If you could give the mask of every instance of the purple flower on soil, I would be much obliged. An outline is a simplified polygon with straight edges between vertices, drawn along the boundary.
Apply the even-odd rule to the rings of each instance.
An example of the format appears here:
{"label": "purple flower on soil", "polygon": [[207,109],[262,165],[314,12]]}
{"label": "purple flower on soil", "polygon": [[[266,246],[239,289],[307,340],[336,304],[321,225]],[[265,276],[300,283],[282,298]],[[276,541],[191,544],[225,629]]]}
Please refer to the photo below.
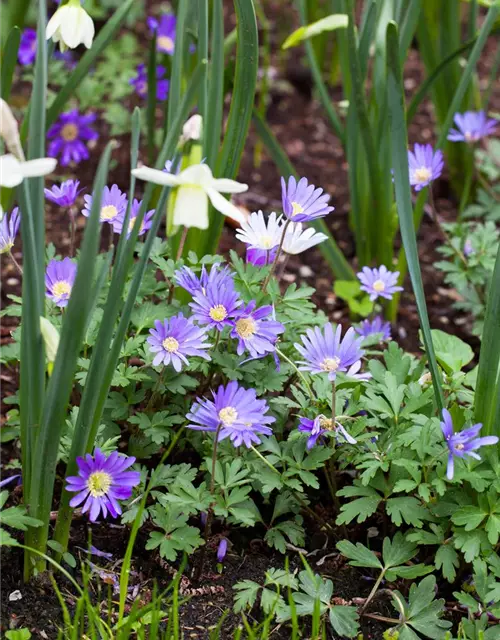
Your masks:
{"label": "purple flower on soil", "polygon": [[391,339],[391,327],[390,322],[386,322],[381,316],[377,316],[372,320],[366,319],[361,323],[354,327],[356,332],[360,335],[366,338],[375,334],[382,334],[382,341],[387,341]]}
{"label": "purple flower on soil", "polygon": [[21,65],[29,65],[33,63],[36,57],[37,43],[37,39],[36,30],[27,27],[23,32],[21,38],[18,53],[18,60]]}
{"label": "purple flower on soil", "polygon": [[93,458],[89,453],[83,458],[77,457],[78,476],[70,476],[66,478],[67,482],[66,491],[78,493],[70,500],[70,507],[76,507],[83,502],[82,513],[89,512],[90,521],[95,522],[102,511],[103,518],[107,516],[108,510],[112,517],[116,517],[122,513],[118,500],[127,500],[132,494],[132,488],[140,483],[140,473],[135,471],[125,471],[135,463],[135,457],[119,455],[116,451],[111,453],[108,457],[96,447]]}
{"label": "purple flower on soil", "polygon": [[480,455],[474,452],[482,446],[496,444],[499,439],[495,436],[477,437],[482,427],[481,423],[476,424],[455,434],[451,415],[447,409],[443,409],[442,414],[443,421],[440,424],[449,452],[447,467],[447,477],[449,480],[453,479],[454,473],[454,457],[463,458],[469,456],[481,461]]}
{"label": "purple flower on soil", "polygon": [[322,189],[309,184],[307,178],[301,178],[298,183],[294,177],[290,176],[287,184],[284,178],[281,178],[282,194],[282,204],[284,213],[286,217],[294,222],[305,222],[323,217],[335,209],[327,204],[330,199],[329,195],[324,193]]}
{"label": "purple flower on soil", "polygon": [[10,252],[13,246],[20,227],[20,213],[18,207],[15,207],[12,211],[10,215],[4,214],[0,221],[0,254],[6,253]]}
{"label": "purple flower on soil", "polygon": [[80,115],[76,109],[61,114],[57,122],[49,128],[47,135],[51,141],[48,150],[48,155],[52,157],[60,157],[61,165],[66,166],[73,162],[77,164],[84,160],[89,158],[89,153],[86,142],[98,139],[98,133],[90,126],[96,119],[96,114]]}
{"label": "purple flower on soil", "polygon": [[414,146],[414,151],[408,151],[409,173],[410,185],[414,187],[416,192],[427,186],[433,181],[440,177],[444,166],[444,158],[441,150],[434,151],[430,144],[421,145],[417,143]]}
{"label": "purple flower on soil", "polygon": [[236,448],[244,444],[248,447],[261,442],[259,435],[272,435],[272,429],[266,425],[275,422],[275,418],[266,414],[269,409],[266,402],[257,398],[255,390],[242,388],[234,380],[225,386],[221,385],[216,392],[212,392],[213,400],[198,398],[187,415],[187,419],[193,422],[187,428],[216,432],[220,427],[218,442],[228,437]]}
{"label": "purple flower on soil", "polygon": [[150,31],[157,34],[157,50],[172,56],[175,48],[176,28],[176,17],[172,14],[162,14],[159,21],[155,18],[152,17],[148,18],[147,23]]}
{"label": "purple flower on soil", "polygon": [[269,305],[256,309],[255,310],[256,302],[252,300],[247,306],[237,311],[231,324],[233,327],[230,337],[238,339],[237,354],[242,355],[245,350],[248,350],[252,358],[258,358],[268,353],[274,352],[277,339],[279,335],[285,331],[285,327],[281,323],[271,319],[265,319],[273,313],[273,307]]}
{"label": "purple flower on soil", "polygon": [[327,429],[322,429],[320,423],[320,415],[313,420],[305,417],[299,416],[300,421],[298,427],[298,431],[309,433],[310,435],[307,441],[307,449],[309,450],[313,448],[316,444],[319,438],[325,433],[326,433]]}
{"label": "purple flower on soil", "polygon": [[185,318],[183,314],[178,314],[162,321],[155,320],[155,328],[150,330],[150,335],[147,340],[150,352],[156,354],[153,361],[153,366],[171,364],[177,372],[181,371],[183,365],[190,365],[187,356],[201,357],[210,361],[210,356],[203,351],[213,346],[205,342],[207,337],[206,330],[196,326],[191,318]]}
{"label": "purple flower on soil", "polygon": [[469,111],[463,113],[455,113],[454,120],[457,129],[451,128],[448,135],[447,139],[451,141],[461,141],[469,143],[473,143],[493,133],[499,122],[494,119],[488,119],[485,112],[481,110],[477,112]]}
{"label": "purple flower on soil", "polygon": [[226,325],[231,325],[237,310],[241,305],[242,301],[236,291],[231,277],[226,274],[222,270],[216,272],[218,276],[213,282],[208,282],[207,286],[193,295],[193,302],[189,303],[195,318],[200,324],[209,325],[210,328],[214,328],[221,332]]}
{"label": "purple flower on soil", "polygon": [[[148,83],[147,70],[144,64],[137,65],[136,76],[129,81],[129,84],[133,86],[137,94],[142,98],[147,97],[148,91]],[[169,88],[169,80],[165,78],[166,68],[161,65],[157,65],[156,70],[156,97],[158,101],[163,101],[167,99]]]}
{"label": "purple flower on soil", "polygon": [[297,362],[301,365],[299,369],[308,371],[314,374],[327,372],[330,381],[334,381],[338,372],[346,372],[352,365],[356,365],[356,373],[361,365],[360,361],[365,352],[361,349],[362,337],[357,337],[353,328],[349,328],[341,341],[342,326],[338,325],[334,334],[332,324],[326,323],[322,330],[318,327],[306,330],[306,336],[301,336],[302,345],[295,343],[295,347],[305,360]]}
{"label": "purple flower on soil", "polygon": [[70,207],[74,205],[77,197],[84,189],[78,189],[80,182],[77,180],[70,180],[63,181],[60,186],[54,185],[49,189],[45,188],[44,191],[46,198],[50,201],[62,207]]}
{"label": "purple flower on soil", "polygon": [[46,292],[46,296],[53,300],[56,305],[62,308],[67,306],[71,293],[72,288],[76,277],[77,266],[70,258],[66,257],[61,261],[51,260],[48,264],[45,277]]}
{"label": "purple flower on soil", "polygon": [[402,291],[403,287],[397,285],[397,281],[399,276],[399,272],[389,272],[383,264],[380,268],[373,268],[363,267],[362,271],[357,273],[358,278],[362,284],[361,289],[369,294],[371,301],[375,301],[380,296],[386,299],[390,300],[396,292]]}
{"label": "purple flower on soil", "polygon": [[221,563],[225,557],[227,552],[228,542],[227,544],[227,539],[224,538],[220,540],[217,551],[217,559],[219,563]]}
{"label": "purple flower on soil", "polygon": [[[127,231],[127,237],[129,237],[135,224],[142,202],[134,199],[131,209]],[[145,213],[137,236],[143,236],[151,227],[155,211],[154,209]],[[122,214],[121,212],[112,222],[114,233],[122,233],[126,214],[126,207]]]}
{"label": "purple flower on soil", "polygon": [[[100,221],[109,223],[113,225],[118,218],[125,215],[128,202],[126,194],[121,191],[115,183],[111,188],[105,186],[103,190],[101,200]],[[85,194],[84,199],[85,206],[81,213],[85,216],[89,218],[92,208],[92,200],[93,196]]]}

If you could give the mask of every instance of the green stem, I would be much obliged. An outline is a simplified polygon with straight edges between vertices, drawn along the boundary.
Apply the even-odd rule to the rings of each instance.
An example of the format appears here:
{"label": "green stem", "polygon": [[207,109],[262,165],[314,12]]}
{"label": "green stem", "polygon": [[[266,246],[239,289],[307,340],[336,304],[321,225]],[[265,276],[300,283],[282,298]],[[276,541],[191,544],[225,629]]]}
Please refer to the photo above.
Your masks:
{"label": "green stem", "polygon": [[290,226],[291,220],[287,219],[284,226],[279,246],[276,254],[275,259],[272,265],[269,273],[264,282],[263,287],[263,293],[266,293],[268,284],[276,269],[279,259],[281,255],[284,241],[287,231],[289,224]]}
{"label": "green stem", "polygon": [[145,414],[154,407],[154,403],[156,400],[158,393],[163,377],[165,370],[164,366],[159,374],[155,384],[152,391],[150,398],[147,405],[145,409]]}
{"label": "green stem", "polygon": [[361,614],[364,612],[368,605],[374,597],[384,577],[386,571],[385,567],[381,572],[372,589],[365,602],[361,608],[360,612]]}
{"label": "green stem", "polygon": [[316,403],[316,399],[310,386],[307,380],[303,374],[298,368],[296,364],[290,359],[280,350],[276,347],[276,352],[281,359],[285,360],[289,364],[290,364],[300,378],[313,402]]}

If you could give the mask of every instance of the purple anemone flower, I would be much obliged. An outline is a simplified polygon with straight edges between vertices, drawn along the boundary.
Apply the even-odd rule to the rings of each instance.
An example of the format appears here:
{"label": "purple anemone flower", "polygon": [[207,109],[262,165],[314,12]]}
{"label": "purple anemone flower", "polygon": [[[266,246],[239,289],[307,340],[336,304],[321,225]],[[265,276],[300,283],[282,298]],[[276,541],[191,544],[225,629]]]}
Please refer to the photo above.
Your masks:
{"label": "purple anemone flower", "polygon": [[150,31],[157,34],[157,50],[172,56],[175,48],[176,28],[176,17],[172,14],[162,14],[159,21],[152,17],[148,18],[147,23]]}
{"label": "purple anemone flower", "polygon": [[195,318],[201,324],[208,325],[220,331],[227,325],[231,325],[237,309],[242,305],[242,301],[239,297],[238,293],[234,288],[233,282],[231,278],[219,271],[217,272],[222,280],[222,285],[217,279],[207,284],[205,291],[201,290],[193,295],[193,302],[189,303]]}
{"label": "purple anemone flower", "polygon": [[391,339],[391,327],[390,322],[386,322],[381,316],[377,316],[372,320],[366,319],[361,323],[354,327],[356,332],[360,335],[366,338],[375,334],[382,334],[381,341],[387,341]]}
{"label": "purple anemone flower", "polygon": [[[144,64],[137,65],[136,76],[129,81],[129,84],[133,86],[137,94],[142,98],[146,98],[148,93],[148,83],[147,70]],[[169,88],[169,80],[165,78],[166,68],[161,65],[157,65],[156,70],[156,97],[158,101],[163,101],[167,99]]]}
{"label": "purple anemone flower", "polygon": [[[131,208],[127,231],[127,237],[129,237],[135,224],[142,202],[135,199],[134,200]],[[143,236],[151,227],[155,211],[154,209],[145,213],[137,236]],[[113,229],[115,233],[122,233],[126,214],[126,207],[125,210],[112,220]]]}
{"label": "purple anemone flower", "polygon": [[475,253],[475,250],[470,239],[471,238],[467,238],[464,243],[463,249],[463,253],[465,257],[469,257]]}
{"label": "purple anemone flower", "polygon": [[309,184],[306,178],[301,178],[298,183],[294,177],[290,176],[287,184],[284,178],[281,178],[282,194],[282,205],[285,216],[294,222],[305,222],[323,217],[335,209],[327,204],[330,199],[329,195],[324,193],[322,189]]}
{"label": "purple anemone flower", "polygon": [[18,207],[15,207],[12,211],[10,215],[4,214],[0,221],[0,254],[9,253],[14,245],[16,237],[18,233],[20,225],[20,213]]}
{"label": "purple anemone flower", "polygon": [[493,436],[488,436],[480,438],[476,437],[479,433],[482,427],[481,423],[476,424],[455,434],[451,415],[447,409],[442,409],[442,415],[443,421],[440,422],[441,429],[445,439],[449,452],[447,467],[447,478],[452,481],[454,474],[454,457],[463,458],[469,456],[481,461],[481,457],[475,451],[482,446],[496,444],[500,438]]}
{"label": "purple anemone flower", "polygon": [[23,32],[21,38],[18,53],[18,61],[23,66],[32,64],[36,58],[37,44],[37,39],[36,30],[27,27]]}
{"label": "purple anemone flower", "polygon": [[275,418],[266,414],[269,409],[266,402],[257,398],[255,390],[240,387],[236,381],[232,381],[225,386],[221,385],[216,392],[212,392],[213,400],[198,398],[187,415],[187,419],[193,422],[188,427],[196,430],[215,431],[219,430],[218,442],[228,437],[236,448],[244,443],[247,447],[251,447],[252,443],[260,444],[259,434],[272,435],[272,429],[266,425],[275,422]]}
{"label": "purple anemone flower", "polygon": [[331,324],[326,322],[322,330],[318,327],[306,330],[306,336],[301,336],[302,345],[295,343],[295,347],[305,360],[299,362],[301,370],[309,371],[314,374],[327,372],[330,381],[334,381],[338,372],[345,372],[355,365],[356,373],[359,369],[361,357],[365,354],[361,347],[363,337],[357,337],[353,328],[349,328],[341,341],[341,335],[342,329],[341,324],[337,326],[335,333]]}
{"label": "purple anemone flower", "polygon": [[89,153],[86,142],[98,139],[98,133],[90,126],[96,119],[96,114],[81,115],[77,109],[75,109],[61,114],[57,122],[48,129],[47,136],[51,140],[48,150],[48,155],[52,157],[60,157],[61,165],[66,166],[73,162],[77,164],[84,160],[89,158]]}
{"label": "purple anemone flower", "polygon": [[210,356],[203,351],[213,346],[205,342],[207,337],[206,330],[196,326],[191,318],[185,318],[183,314],[178,314],[162,321],[155,320],[155,328],[150,330],[150,335],[147,340],[150,352],[156,354],[153,361],[153,367],[160,364],[167,365],[172,364],[176,372],[180,372],[183,364],[188,365],[189,361],[186,356],[202,357],[206,360],[210,360]]}
{"label": "purple anemone flower", "polygon": [[135,457],[119,455],[115,450],[107,457],[96,447],[93,458],[90,454],[86,454],[85,458],[77,457],[78,476],[70,476],[66,478],[67,482],[66,491],[78,493],[70,500],[70,507],[76,507],[83,502],[82,513],[89,512],[89,520],[94,523],[100,514],[105,518],[108,512],[114,518],[123,513],[118,500],[125,500],[131,497],[133,487],[140,483],[140,473],[136,471],[125,471],[135,463]]}
{"label": "purple anemone flower", "polygon": [[63,181],[60,186],[54,185],[49,189],[45,188],[44,191],[46,198],[50,201],[62,207],[70,207],[74,205],[77,197],[84,189],[78,189],[80,182],[77,180],[70,180]]}
{"label": "purple anemone flower", "polygon": [[255,310],[256,302],[252,300],[247,306],[237,311],[231,324],[233,327],[230,337],[238,339],[237,354],[242,355],[245,350],[248,350],[252,358],[258,358],[268,353],[274,352],[277,339],[279,335],[285,331],[285,327],[281,323],[271,319],[265,319],[273,314],[273,307],[269,305],[256,309]]}
{"label": "purple anemone flower", "polygon": [[46,296],[53,300],[56,305],[62,308],[67,306],[71,293],[72,288],[76,277],[77,266],[70,258],[66,257],[61,261],[51,260],[48,264],[45,277],[46,292]]}
{"label": "purple anemone flower", "polygon": [[320,415],[313,420],[305,417],[299,416],[300,421],[297,429],[301,432],[310,433],[309,437],[307,441],[307,449],[309,450],[313,448],[316,444],[318,440],[323,434],[327,432],[327,429],[322,429],[320,422]]}
{"label": "purple anemone flower", "polygon": [[[100,222],[106,222],[113,225],[117,219],[125,215],[128,203],[126,194],[121,191],[115,183],[111,188],[105,186],[103,190],[101,199]],[[84,199],[85,206],[81,213],[88,218],[91,213],[93,196],[85,194]]]}
{"label": "purple anemone flower", "polygon": [[399,272],[389,272],[383,264],[380,268],[373,268],[363,267],[362,271],[357,273],[358,278],[362,284],[361,289],[369,294],[371,301],[375,301],[380,296],[386,299],[390,300],[396,292],[402,291],[403,287],[396,285],[399,276]]}
{"label": "purple anemone flower", "polygon": [[246,253],[246,262],[254,265],[259,267],[268,265],[273,263],[276,257],[278,247],[276,246],[269,250],[254,248],[247,248]]}
{"label": "purple anemone flower", "polygon": [[182,287],[193,296],[199,292],[205,294],[208,285],[219,287],[234,287],[233,278],[234,277],[227,265],[221,268],[220,263],[215,263],[208,273],[204,264],[199,277],[188,267],[184,266],[174,272],[174,279],[177,285]]}
{"label": "purple anemone flower", "polygon": [[481,110],[477,112],[469,111],[463,113],[455,113],[454,119],[457,129],[451,128],[448,135],[447,140],[456,142],[461,141],[469,143],[473,143],[493,133],[499,122],[494,119],[488,119],[485,112]]}
{"label": "purple anemone flower", "polygon": [[217,559],[220,564],[226,556],[228,544],[227,539],[223,538],[222,538],[218,546],[217,553]]}
{"label": "purple anemone flower", "polygon": [[430,144],[421,145],[417,143],[414,146],[414,151],[408,151],[409,172],[410,184],[414,187],[416,192],[421,190],[435,180],[440,177],[444,166],[444,158],[441,150],[434,151]]}

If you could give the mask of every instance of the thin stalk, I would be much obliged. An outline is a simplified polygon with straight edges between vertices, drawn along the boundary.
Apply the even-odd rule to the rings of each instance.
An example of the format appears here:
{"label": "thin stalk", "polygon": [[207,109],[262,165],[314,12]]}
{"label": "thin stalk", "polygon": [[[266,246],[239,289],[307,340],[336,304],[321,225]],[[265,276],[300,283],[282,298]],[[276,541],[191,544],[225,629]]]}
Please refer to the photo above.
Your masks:
{"label": "thin stalk", "polygon": [[179,245],[176,256],[176,261],[179,261],[182,256],[183,251],[189,229],[188,227],[184,226],[183,229],[181,236]]}
{"label": "thin stalk", "polygon": [[69,254],[70,252],[70,257],[74,257],[75,253],[75,247],[76,225],[76,207],[71,207],[69,211],[70,221],[70,247]]}
{"label": "thin stalk", "polygon": [[23,271],[22,268],[15,258],[12,252],[13,251],[9,251],[9,256],[13,263],[16,268],[21,276],[23,275]]}
{"label": "thin stalk", "polygon": [[381,572],[365,602],[361,608],[360,612],[362,615],[368,605],[374,597],[385,575],[386,569],[385,571],[385,567]]}
{"label": "thin stalk", "polygon": [[300,378],[306,389],[310,397],[315,404],[316,398],[307,380],[303,374],[298,368],[296,364],[290,359],[280,350],[276,347],[276,352],[280,358],[284,360],[293,367],[296,373]]}
{"label": "thin stalk", "polygon": [[287,230],[291,222],[291,220],[287,218],[285,223],[275,259],[272,265],[269,273],[264,282],[263,287],[263,293],[266,293],[269,282],[275,271],[280,257],[282,252],[282,249]]}
{"label": "thin stalk", "polygon": [[150,409],[154,407],[154,403],[156,400],[158,393],[165,371],[165,366],[163,366],[154,386],[149,400],[147,405],[145,409],[146,414]]}

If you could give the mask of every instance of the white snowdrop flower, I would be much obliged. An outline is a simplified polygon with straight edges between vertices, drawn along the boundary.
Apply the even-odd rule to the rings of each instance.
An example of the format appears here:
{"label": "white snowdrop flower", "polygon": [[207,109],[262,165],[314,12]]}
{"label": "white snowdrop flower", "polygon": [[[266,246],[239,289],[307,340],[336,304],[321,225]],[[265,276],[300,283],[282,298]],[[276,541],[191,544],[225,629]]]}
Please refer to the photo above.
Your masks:
{"label": "white snowdrop flower", "polygon": [[200,140],[202,136],[203,126],[203,119],[201,115],[196,114],[189,118],[183,127],[181,141],[183,144],[189,140]]}
{"label": "white snowdrop flower", "polygon": [[59,42],[61,51],[65,51],[66,48],[73,49],[83,43],[88,50],[92,46],[95,30],[92,19],[81,5],[80,0],[69,0],[68,3],[58,8],[48,23],[46,30],[46,40],[52,38],[55,43]]}
{"label": "white snowdrop flower", "polygon": [[284,240],[282,250],[286,253],[293,255],[297,255],[322,242],[328,239],[327,235],[316,231],[311,227],[303,229],[303,223],[290,223],[287,230]]}
{"label": "white snowdrop flower", "polygon": [[22,183],[24,178],[44,176],[53,172],[57,164],[56,158],[41,158],[28,161],[21,161],[11,154],[0,156],[0,186],[10,188],[12,188]]}
{"label": "white snowdrop flower", "polygon": [[282,217],[273,212],[269,216],[266,221],[263,212],[259,210],[258,212],[253,212],[248,219],[241,223],[241,227],[236,233],[236,237],[241,241],[253,248],[268,251],[279,245],[281,239],[283,227],[281,223]]}
{"label": "white snowdrop flower", "polygon": [[244,222],[244,217],[237,207],[221,195],[221,193],[241,193],[247,191],[248,185],[224,178],[218,179],[214,178],[211,169],[205,164],[191,165],[177,175],[144,166],[133,170],[131,174],[142,180],[165,186],[178,187],[175,200],[173,219],[173,226],[195,227],[202,229],[207,229],[209,225],[208,210],[208,199],[220,213],[235,220],[241,224]]}
{"label": "white snowdrop flower", "polygon": [[2,99],[0,99],[0,136],[5,142],[7,149],[20,160],[24,161],[24,155],[20,139],[17,121],[16,120],[8,104]]}

